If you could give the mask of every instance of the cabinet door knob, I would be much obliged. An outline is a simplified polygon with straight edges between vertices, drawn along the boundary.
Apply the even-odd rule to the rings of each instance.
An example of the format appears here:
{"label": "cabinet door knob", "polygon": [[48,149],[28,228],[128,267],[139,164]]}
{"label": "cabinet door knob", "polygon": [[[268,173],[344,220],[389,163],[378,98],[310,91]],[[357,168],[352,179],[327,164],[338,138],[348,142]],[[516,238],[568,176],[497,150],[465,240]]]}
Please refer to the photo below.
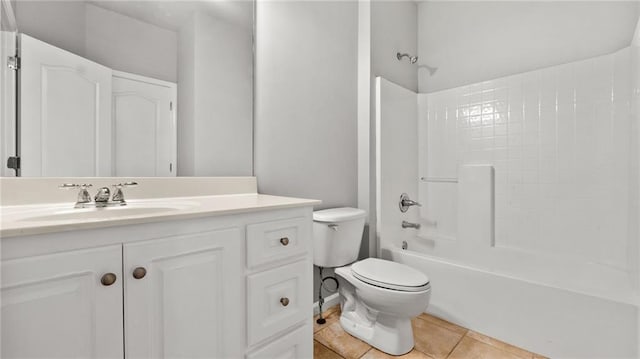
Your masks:
{"label": "cabinet door knob", "polygon": [[289,238],[287,237],[283,237],[280,239],[280,243],[284,246],[287,246],[289,243]]}
{"label": "cabinet door knob", "polygon": [[147,272],[145,268],[143,267],[138,267],[133,270],[133,277],[136,279],[141,279],[145,277]]}
{"label": "cabinet door knob", "polygon": [[107,273],[103,275],[101,279],[101,284],[105,286],[110,286],[115,283],[117,278],[115,274],[113,273]]}
{"label": "cabinet door knob", "polygon": [[288,306],[289,303],[289,299],[286,297],[284,297],[280,299],[280,304],[281,302],[282,306]]}

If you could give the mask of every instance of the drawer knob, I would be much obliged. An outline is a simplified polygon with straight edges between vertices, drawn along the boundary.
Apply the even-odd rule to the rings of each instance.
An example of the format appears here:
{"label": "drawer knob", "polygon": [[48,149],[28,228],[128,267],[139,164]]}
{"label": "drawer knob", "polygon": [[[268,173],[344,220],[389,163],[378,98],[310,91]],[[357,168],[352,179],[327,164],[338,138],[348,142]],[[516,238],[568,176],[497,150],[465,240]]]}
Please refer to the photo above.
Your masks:
{"label": "drawer knob", "polygon": [[145,268],[143,267],[138,267],[133,270],[133,277],[136,279],[141,279],[145,277],[147,272]]}
{"label": "drawer knob", "polygon": [[289,299],[286,297],[284,297],[280,299],[280,304],[281,302],[282,306],[288,306],[289,303]]}
{"label": "drawer knob", "polygon": [[101,279],[101,284],[104,286],[109,286],[113,285],[116,281],[117,278],[115,274],[113,273],[107,273],[103,275]]}
{"label": "drawer knob", "polygon": [[289,243],[289,239],[288,237],[284,237],[280,239],[280,243],[284,246],[287,246]]}

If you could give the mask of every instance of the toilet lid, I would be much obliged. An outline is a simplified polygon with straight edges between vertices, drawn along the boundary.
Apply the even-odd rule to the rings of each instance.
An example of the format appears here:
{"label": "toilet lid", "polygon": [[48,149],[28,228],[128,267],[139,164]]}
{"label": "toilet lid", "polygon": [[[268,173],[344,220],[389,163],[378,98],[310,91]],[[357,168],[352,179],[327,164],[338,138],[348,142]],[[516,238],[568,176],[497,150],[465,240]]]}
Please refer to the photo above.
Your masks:
{"label": "toilet lid", "polygon": [[426,275],[419,271],[406,265],[386,260],[374,258],[368,258],[354,263],[351,267],[352,274],[358,279],[366,283],[384,288],[402,291],[421,291],[426,290],[429,286],[429,279]]}

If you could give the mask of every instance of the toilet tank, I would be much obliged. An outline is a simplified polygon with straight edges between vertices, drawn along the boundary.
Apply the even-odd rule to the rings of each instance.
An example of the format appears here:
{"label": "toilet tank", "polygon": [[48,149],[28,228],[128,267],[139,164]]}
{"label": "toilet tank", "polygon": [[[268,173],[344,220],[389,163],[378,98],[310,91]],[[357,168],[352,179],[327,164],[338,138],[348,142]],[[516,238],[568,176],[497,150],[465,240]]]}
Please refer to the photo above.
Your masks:
{"label": "toilet tank", "polygon": [[354,208],[343,207],[322,210],[313,212],[313,235],[314,265],[324,267],[340,267],[351,263],[357,260],[361,243],[366,215],[366,211]]}

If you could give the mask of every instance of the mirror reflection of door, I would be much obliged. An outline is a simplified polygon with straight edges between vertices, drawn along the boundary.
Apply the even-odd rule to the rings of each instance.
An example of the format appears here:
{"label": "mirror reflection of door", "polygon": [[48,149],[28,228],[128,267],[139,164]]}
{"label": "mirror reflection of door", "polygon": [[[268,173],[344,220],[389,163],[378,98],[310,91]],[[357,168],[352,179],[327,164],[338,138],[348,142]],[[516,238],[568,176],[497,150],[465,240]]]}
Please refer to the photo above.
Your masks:
{"label": "mirror reflection of door", "polygon": [[22,176],[111,176],[111,84],[112,70],[99,64],[26,35],[20,33],[21,67],[20,71],[21,157]]}
{"label": "mirror reflection of door", "polygon": [[[163,0],[138,1],[84,0],[54,1],[42,0],[22,1],[0,0],[0,32],[0,54],[19,65],[0,72],[0,176],[136,176],[229,176],[252,175],[253,166],[253,1],[197,1]],[[5,26],[6,15],[13,15],[12,27]],[[15,37],[24,39],[20,47]]]}
{"label": "mirror reflection of door", "polygon": [[113,82],[112,110],[113,118],[114,160],[113,167],[115,176],[175,176],[176,148],[176,84],[127,73],[114,71]]}
{"label": "mirror reflection of door", "polygon": [[21,98],[22,176],[175,176],[176,148],[176,84],[147,77],[116,71],[26,35],[21,35],[22,75],[20,92]]}

